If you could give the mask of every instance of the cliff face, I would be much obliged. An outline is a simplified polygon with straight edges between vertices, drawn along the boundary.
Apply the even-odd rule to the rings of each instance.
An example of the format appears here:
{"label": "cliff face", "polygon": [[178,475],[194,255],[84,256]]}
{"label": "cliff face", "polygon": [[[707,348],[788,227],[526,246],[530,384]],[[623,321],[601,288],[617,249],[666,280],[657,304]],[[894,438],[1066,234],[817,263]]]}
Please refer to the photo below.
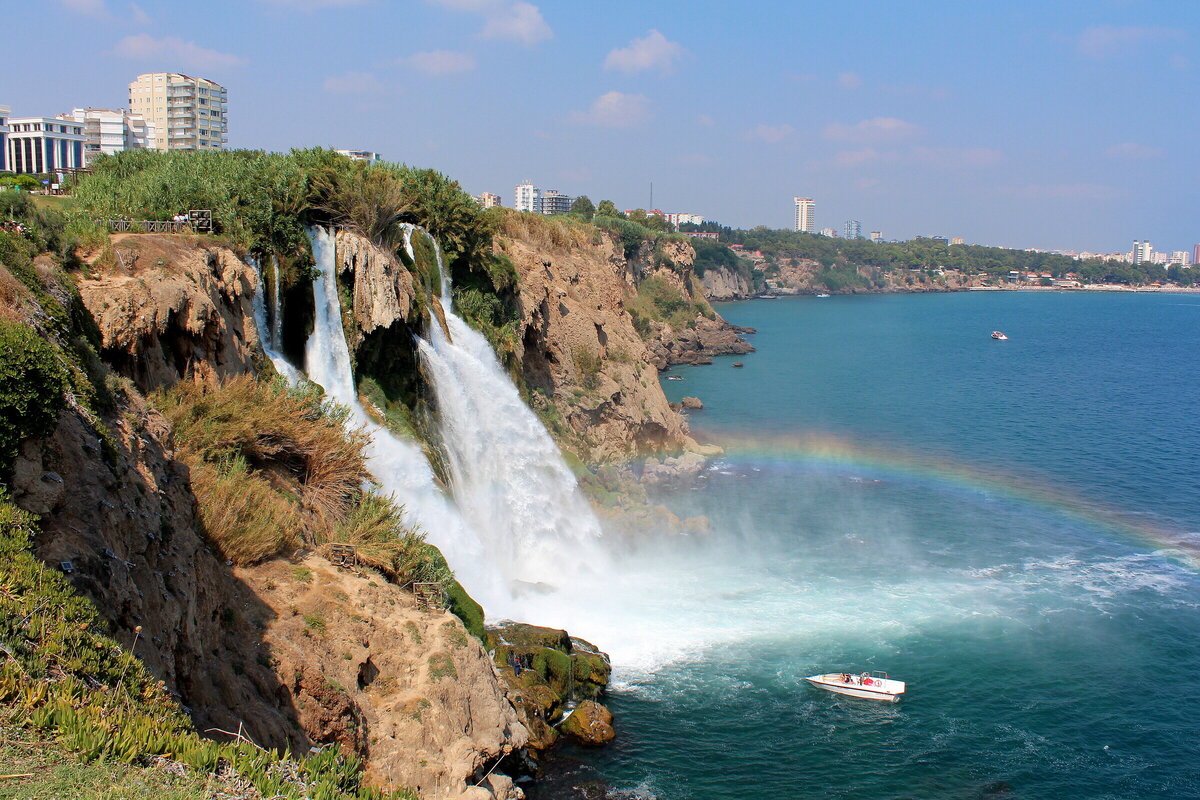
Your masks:
{"label": "cliff face", "polygon": [[413,275],[389,253],[373,245],[369,240],[354,232],[339,230],[336,235],[336,257],[340,274],[351,273],[353,280],[353,313],[356,324],[350,334],[360,342],[362,337],[379,329],[386,329],[397,322],[408,321],[416,303]]}
{"label": "cliff face", "polygon": [[592,243],[573,247],[504,236],[497,242],[497,249],[513,261],[520,277],[520,359],[526,382],[535,389],[535,401],[552,406],[594,460],[624,459],[634,452],[678,449],[690,443],[682,416],[670,408],[659,384],[652,359],[625,308],[626,299],[635,291],[634,282],[638,265],[627,262],[618,245],[607,235]]}
{"label": "cliff face", "polygon": [[236,254],[224,247],[210,245],[201,237],[170,235],[125,235],[113,236],[114,263],[104,266],[94,262],[92,275],[79,278],[78,285],[83,302],[95,320],[102,338],[102,356],[145,391],[158,386],[170,386],[186,375],[203,379],[224,378],[251,370],[257,338],[250,299],[255,283],[253,272]]}
{"label": "cliff face", "polygon": [[749,280],[744,276],[727,269],[716,267],[706,269],[700,279],[704,294],[709,300],[722,301],[746,299],[754,294],[754,289]]}

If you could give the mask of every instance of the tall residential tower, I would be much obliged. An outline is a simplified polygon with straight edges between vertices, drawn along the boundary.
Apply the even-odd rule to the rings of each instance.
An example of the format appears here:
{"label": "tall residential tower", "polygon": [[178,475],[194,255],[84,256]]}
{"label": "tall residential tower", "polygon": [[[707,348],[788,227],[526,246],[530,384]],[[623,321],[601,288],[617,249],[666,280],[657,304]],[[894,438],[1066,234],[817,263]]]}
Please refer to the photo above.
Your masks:
{"label": "tall residential tower", "polygon": [[227,140],[227,120],[226,116],[227,90],[221,85],[209,80],[176,73],[146,73],[129,84],[130,113],[142,116],[156,130],[155,149],[166,151],[181,150],[212,150],[223,149]]}
{"label": "tall residential tower", "polygon": [[814,216],[815,204],[813,198],[798,197],[794,197],[795,211],[794,230],[802,232],[811,233],[814,231]]}

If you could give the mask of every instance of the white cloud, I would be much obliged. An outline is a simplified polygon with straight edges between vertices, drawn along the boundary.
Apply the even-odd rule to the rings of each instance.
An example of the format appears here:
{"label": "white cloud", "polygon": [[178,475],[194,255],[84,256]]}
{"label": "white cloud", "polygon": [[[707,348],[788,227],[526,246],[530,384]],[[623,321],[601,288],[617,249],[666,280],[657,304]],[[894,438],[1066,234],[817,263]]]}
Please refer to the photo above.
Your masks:
{"label": "white cloud", "polygon": [[632,40],[627,47],[614,49],[608,53],[604,65],[605,69],[615,70],[630,74],[656,69],[665,74],[671,71],[675,64],[684,55],[684,49],[679,43],[670,41],[657,30],[652,29],[645,38]]}
{"label": "white cloud", "polygon": [[473,56],[468,53],[444,50],[431,51],[416,53],[400,61],[427,75],[444,75],[467,72],[475,68],[476,62]]}
{"label": "white cloud", "polygon": [[323,90],[336,94],[357,95],[381,93],[384,89],[384,85],[371,73],[349,71],[339,75],[327,77],[323,83]]}
{"label": "white cloud", "polygon": [[511,40],[527,46],[553,37],[553,32],[543,18],[538,7],[530,3],[521,1],[512,4],[495,11],[489,11],[484,29],[480,34],[480,38],[489,39]]}
{"label": "white cloud", "polygon": [[787,124],[774,125],[760,124],[746,132],[746,138],[769,143],[778,143],[789,137],[794,131],[793,127]]}
{"label": "white cloud", "polygon": [[132,22],[137,25],[148,25],[151,23],[151,19],[147,13],[138,5],[135,3],[130,3],[130,10]]}
{"label": "white cloud", "polygon": [[854,72],[845,72],[839,74],[837,80],[838,86],[845,89],[855,89],[860,88],[863,84],[863,80],[860,75]]}
{"label": "white cloud", "polygon": [[892,140],[910,137],[920,132],[920,127],[897,118],[885,117],[876,117],[851,125],[836,123],[828,125],[824,130],[825,137],[836,141],[859,142],[875,142]]}
{"label": "white cloud", "polygon": [[1108,200],[1120,197],[1121,193],[1118,189],[1106,185],[1086,183],[1077,184],[1030,184],[1019,187],[1006,187],[1001,191],[1028,199]]}
{"label": "white cloud", "polygon": [[214,50],[171,36],[156,38],[148,34],[139,34],[124,37],[117,43],[112,52],[121,57],[143,60],[168,58],[183,66],[198,69],[219,69],[236,67],[246,64],[246,59],[239,56]]}
{"label": "white cloud", "polygon": [[60,0],[60,4],[68,10],[81,15],[88,16],[99,19],[106,19],[110,16],[109,11],[104,0]]}
{"label": "white cloud", "polygon": [[617,91],[610,91],[598,97],[587,111],[574,111],[571,116],[571,121],[581,124],[613,128],[629,128],[642,124],[652,116],[649,99],[642,94],[628,94]]}
{"label": "white cloud", "polygon": [[1164,154],[1163,149],[1132,142],[1125,142],[1108,147],[1105,152],[1109,157],[1125,159],[1142,160],[1156,158]]}
{"label": "white cloud", "polygon": [[1076,47],[1081,54],[1096,59],[1105,59],[1129,53],[1142,44],[1179,39],[1183,37],[1182,32],[1176,29],[1153,26],[1124,26],[1098,25],[1086,29],[1076,38]]}

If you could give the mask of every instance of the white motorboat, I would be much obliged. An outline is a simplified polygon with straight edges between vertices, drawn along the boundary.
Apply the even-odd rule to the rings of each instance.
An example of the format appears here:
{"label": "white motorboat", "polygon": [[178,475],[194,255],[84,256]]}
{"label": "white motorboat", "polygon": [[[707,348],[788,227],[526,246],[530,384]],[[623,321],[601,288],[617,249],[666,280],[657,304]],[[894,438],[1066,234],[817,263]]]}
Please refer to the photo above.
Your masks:
{"label": "white motorboat", "polygon": [[821,293],[816,295],[817,298],[826,298],[830,297],[830,295],[826,293]]}
{"label": "white motorboat", "polygon": [[863,673],[858,674],[844,673],[833,673],[810,676],[804,679],[817,688],[849,696],[892,702],[899,702],[907,687],[904,682],[892,679],[884,672]]}
{"label": "white motorboat", "polygon": [[997,340],[1006,340],[1008,339],[1007,335],[1000,331],[993,331],[990,338]]}

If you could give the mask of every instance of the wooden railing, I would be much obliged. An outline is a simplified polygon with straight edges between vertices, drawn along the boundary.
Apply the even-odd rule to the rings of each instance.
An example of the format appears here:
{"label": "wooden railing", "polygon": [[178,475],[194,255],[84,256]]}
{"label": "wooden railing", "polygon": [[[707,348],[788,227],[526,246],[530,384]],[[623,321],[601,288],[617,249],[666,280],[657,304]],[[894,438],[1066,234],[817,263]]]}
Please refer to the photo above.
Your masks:
{"label": "wooden railing", "polygon": [[107,224],[111,232],[171,233],[189,233],[193,231],[192,223],[186,222],[155,220],[109,220]]}

